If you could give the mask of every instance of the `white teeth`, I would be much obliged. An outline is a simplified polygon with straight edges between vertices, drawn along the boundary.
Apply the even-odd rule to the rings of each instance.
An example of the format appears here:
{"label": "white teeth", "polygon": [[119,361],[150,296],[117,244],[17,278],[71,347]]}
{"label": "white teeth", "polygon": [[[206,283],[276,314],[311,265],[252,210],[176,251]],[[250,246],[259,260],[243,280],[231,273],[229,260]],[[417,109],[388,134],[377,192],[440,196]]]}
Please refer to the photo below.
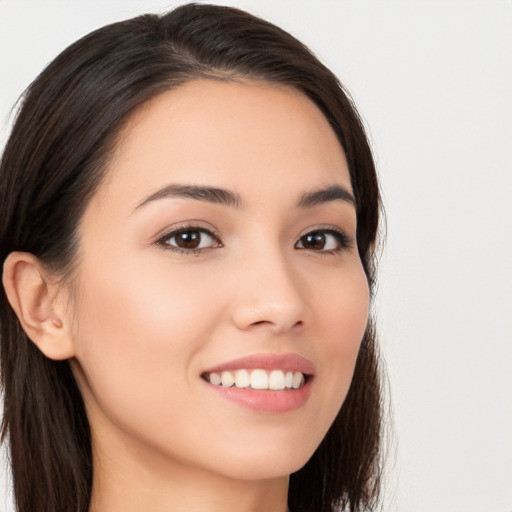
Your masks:
{"label": "white teeth", "polygon": [[297,389],[302,386],[304,382],[304,378],[302,373],[300,372],[295,372],[293,376],[293,378],[292,385],[294,389]]}
{"label": "white teeth", "polygon": [[234,372],[228,371],[224,371],[220,373],[214,372],[207,375],[207,378],[211,384],[224,387],[249,388],[260,390],[274,390],[297,389],[301,387],[305,384],[305,377],[301,372],[297,372],[278,370],[267,371],[262,369],[257,369],[251,370],[241,369]]}
{"label": "white teeth", "polygon": [[238,388],[246,388],[250,386],[251,382],[250,376],[248,371],[246,370],[238,370],[235,375],[235,386]]}
{"label": "white teeth", "polygon": [[268,389],[268,376],[265,370],[253,370],[251,377],[251,387],[254,389]]}
{"label": "white teeth", "polygon": [[223,371],[221,375],[222,382],[222,386],[225,387],[230,387],[234,384],[235,380],[234,376],[230,372],[226,371]]}
{"label": "white teeth", "polygon": [[269,386],[268,384],[269,389],[276,390],[281,390],[285,388],[285,377],[283,371],[279,370],[275,370],[270,373],[269,380]]}
{"label": "white teeth", "polygon": [[211,373],[209,377],[210,379],[211,384],[216,385],[220,385],[222,381],[220,374],[216,373]]}

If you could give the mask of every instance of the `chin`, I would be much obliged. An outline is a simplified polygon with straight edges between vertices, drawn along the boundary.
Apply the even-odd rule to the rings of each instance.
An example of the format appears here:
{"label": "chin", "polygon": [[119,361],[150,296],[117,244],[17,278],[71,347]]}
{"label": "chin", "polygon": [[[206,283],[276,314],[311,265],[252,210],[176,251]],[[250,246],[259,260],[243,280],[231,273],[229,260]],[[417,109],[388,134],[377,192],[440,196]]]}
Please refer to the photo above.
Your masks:
{"label": "chin", "polygon": [[225,476],[235,479],[248,481],[265,480],[287,478],[291,474],[303,467],[309,458],[297,460],[282,460],[278,461],[276,456],[266,460],[253,460],[249,463],[241,465],[233,465]]}
{"label": "chin", "polygon": [[303,440],[300,444],[288,443],[267,443],[261,442],[256,445],[238,444],[234,450],[224,454],[223,461],[221,471],[228,477],[244,480],[262,480],[286,477],[302,468],[307,462],[317,448],[317,444],[307,446]]}

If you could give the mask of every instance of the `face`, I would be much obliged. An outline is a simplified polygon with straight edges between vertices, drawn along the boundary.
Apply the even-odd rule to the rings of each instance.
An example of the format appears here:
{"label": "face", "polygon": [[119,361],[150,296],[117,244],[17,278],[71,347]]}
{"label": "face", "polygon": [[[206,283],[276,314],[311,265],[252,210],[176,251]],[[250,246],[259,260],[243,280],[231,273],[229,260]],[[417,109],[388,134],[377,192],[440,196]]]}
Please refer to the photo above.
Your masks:
{"label": "face", "polygon": [[245,479],[271,478],[289,474],[302,466],[314,452],[339,410],[349,387],[368,312],[368,287],[356,246],[356,215],[345,155],[325,117],[309,99],[292,89],[264,84],[196,81],[160,95],[135,114],[124,129],[104,181],[86,209],[79,231],[80,243],[76,284],[70,316],[76,357],[73,366],[86,403],[97,454],[113,450],[139,458],[139,464],[153,465],[157,459],[166,465]]}

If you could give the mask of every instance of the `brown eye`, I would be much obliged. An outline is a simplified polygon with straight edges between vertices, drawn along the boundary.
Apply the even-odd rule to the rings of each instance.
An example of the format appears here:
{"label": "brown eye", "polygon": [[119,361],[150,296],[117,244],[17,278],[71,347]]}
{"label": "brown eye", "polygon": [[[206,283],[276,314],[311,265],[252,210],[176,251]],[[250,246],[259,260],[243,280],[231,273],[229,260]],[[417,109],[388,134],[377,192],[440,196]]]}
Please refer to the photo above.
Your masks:
{"label": "brown eye", "polygon": [[220,243],[217,238],[210,232],[208,230],[196,228],[182,228],[166,235],[159,240],[158,243],[162,244],[173,250],[188,251],[194,251],[214,247],[218,247]]}
{"label": "brown eye", "polygon": [[176,245],[181,248],[190,249],[194,249],[198,248],[201,242],[201,234],[197,231],[185,231],[187,232],[182,232],[174,236]]}
{"label": "brown eye", "polygon": [[342,250],[344,248],[349,246],[349,238],[342,232],[330,229],[331,230],[319,230],[310,232],[300,237],[294,248],[317,251],[330,252],[334,252]]}
{"label": "brown eye", "polygon": [[301,238],[302,247],[308,249],[320,250],[324,249],[326,241],[326,235],[320,232],[313,232],[315,233],[310,233],[302,237]]}

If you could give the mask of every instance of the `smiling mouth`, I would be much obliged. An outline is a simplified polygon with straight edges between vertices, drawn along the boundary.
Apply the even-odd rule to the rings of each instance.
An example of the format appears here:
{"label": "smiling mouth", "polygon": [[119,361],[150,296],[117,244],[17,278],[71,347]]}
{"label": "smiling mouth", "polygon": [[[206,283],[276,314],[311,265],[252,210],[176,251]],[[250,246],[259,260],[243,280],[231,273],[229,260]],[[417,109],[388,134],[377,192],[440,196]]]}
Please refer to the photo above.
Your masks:
{"label": "smiling mouth", "polygon": [[290,391],[302,388],[311,376],[299,371],[289,371],[276,369],[267,371],[263,369],[239,369],[234,371],[210,372],[203,373],[201,376],[205,381],[215,386],[227,388],[280,391]]}

